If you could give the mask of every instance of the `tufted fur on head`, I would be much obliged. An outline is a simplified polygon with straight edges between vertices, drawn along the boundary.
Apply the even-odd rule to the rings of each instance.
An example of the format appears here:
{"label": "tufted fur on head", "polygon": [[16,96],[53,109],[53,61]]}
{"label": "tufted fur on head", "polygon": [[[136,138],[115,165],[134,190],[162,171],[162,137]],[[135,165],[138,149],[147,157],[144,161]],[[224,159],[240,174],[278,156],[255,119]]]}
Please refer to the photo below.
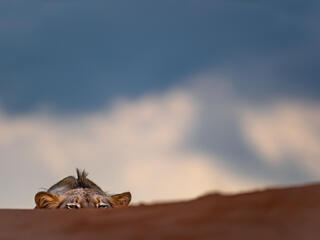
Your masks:
{"label": "tufted fur on head", "polygon": [[94,189],[102,193],[103,193],[103,190],[93,182],[89,179],[87,178],[88,174],[85,170],[81,171],[78,169],[76,169],[77,174],[77,178],[73,177],[74,176],[69,176],[63,179],[48,189],[48,192],[56,194],[63,194],[68,191],[74,189],[81,188],[85,188]]}
{"label": "tufted fur on head", "polygon": [[64,208],[110,208],[127,206],[131,200],[131,196],[130,192],[126,192],[119,194],[113,195],[109,195],[104,192],[101,188],[89,179],[87,177],[88,174],[84,171],[77,170],[77,178],[70,176],[63,179],[49,188],[47,192],[40,192],[36,194],[35,199],[36,204],[36,208],[45,208],[49,209]]}

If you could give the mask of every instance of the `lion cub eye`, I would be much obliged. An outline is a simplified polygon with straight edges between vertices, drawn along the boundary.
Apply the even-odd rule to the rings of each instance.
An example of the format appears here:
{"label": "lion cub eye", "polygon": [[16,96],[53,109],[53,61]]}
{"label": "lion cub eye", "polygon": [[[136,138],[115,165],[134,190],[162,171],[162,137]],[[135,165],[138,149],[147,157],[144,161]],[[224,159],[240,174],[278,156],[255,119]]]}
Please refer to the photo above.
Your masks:
{"label": "lion cub eye", "polygon": [[74,203],[68,203],[67,206],[68,209],[77,209],[81,208],[80,204]]}
{"label": "lion cub eye", "polygon": [[110,206],[108,204],[104,203],[98,203],[97,206],[97,208],[109,208]]}

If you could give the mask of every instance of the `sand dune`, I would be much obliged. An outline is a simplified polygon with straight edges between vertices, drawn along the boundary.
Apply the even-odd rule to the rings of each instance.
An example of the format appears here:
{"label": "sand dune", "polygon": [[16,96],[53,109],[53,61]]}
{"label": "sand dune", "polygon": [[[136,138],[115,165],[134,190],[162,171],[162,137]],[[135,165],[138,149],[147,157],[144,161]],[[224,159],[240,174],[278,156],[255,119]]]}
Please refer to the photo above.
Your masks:
{"label": "sand dune", "polygon": [[299,239],[319,239],[320,233],[320,185],[311,185],[299,187],[265,190],[265,191],[226,196],[217,194],[208,195],[191,201],[141,206],[135,206],[123,209],[89,210],[0,210],[0,239],[12,240],[19,239],[41,240],[74,239],[81,240],[86,239],[220,239],[227,240],[232,239],[243,240],[254,239],[265,240],[288,239],[292,240]]}

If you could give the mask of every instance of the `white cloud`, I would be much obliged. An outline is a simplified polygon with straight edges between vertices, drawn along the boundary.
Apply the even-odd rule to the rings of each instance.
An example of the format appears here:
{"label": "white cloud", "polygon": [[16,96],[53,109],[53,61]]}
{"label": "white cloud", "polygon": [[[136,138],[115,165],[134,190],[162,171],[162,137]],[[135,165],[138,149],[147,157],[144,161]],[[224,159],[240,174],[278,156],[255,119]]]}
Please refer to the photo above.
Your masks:
{"label": "white cloud", "polygon": [[300,167],[305,168],[312,174],[316,176],[320,175],[320,125],[320,106],[314,103],[300,102],[292,101],[278,101],[277,103],[256,107],[249,107],[244,111],[243,120],[244,133],[245,133],[247,140],[255,151],[271,164],[276,166],[286,161],[295,161]]}
{"label": "white cloud", "polygon": [[[243,165],[236,164],[242,151],[253,151],[264,159],[266,164],[276,167],[292,157],[304,169],[308,170],[313,174],[320,174],[319,160],[320,126],[320,111],[318,106],[300,102],[289,101],[285,102],[281,101],[256,107],[252,104],[245,104],[233,94],[232,89],[221,83],[212,85],[208,76],[206,80],[199,80],[187,88],[174,89],[161,94],[152,94],[133,101],[124,100],[116,101],[110,109],[79,115],[60,116],[49,112],[40,111],[14,117],[0,111],[0,142],[1,164],[0,174],[4,180],[0,182],[0,187],[6,191],[0,201],[0,207],[33,207],[33,195],[42,187],[48,187],[67,175],[74,175],[76,167],[88,169],[91,178],[104,189],[112,193],[131,190],[135,202],[144,202],[192,198],[210,191],[235,192],[265,186],[272,183],[272,177],[266,179],[253,173],[254,168],[245,174],[239,168],[247,168],[254,161],[240,161]],[[203,142],[189,142],[198,134]],[[202,143],[209,143],[210,151],[201,147]],[[238,148],[240,144],[245,145],[248,149]]]}
{"label": "white cloud", "polygon": [[[233,191],[250,187],[250,181],[237,177],[234,173],[218,167],[211,161],[213,157],[200,152],[184,150],[184,141],[195,123],[196,111],[197,107],[193,95],[188,91],[173,90],[164,94],[146,96],[133,102],[125,101],[117,102],[110,110],[93,113],[89,115],[68,116],[64,117],[44,112],[40,112],[18,117],[10,117],[4,113],[0,113],[0,149],[2,156],[2,173],[11,179],[9,185],[3,182],[1,187],[13,189],[11,195],[7,195],[2,199],[4,207],[31,207],[33,203],[33,194],[41,187],[48,187],[61,178],[74,173],[74,167],[86,168],[91,173],[90,177],[106,190],[113,192],[132,190],[135,201],[168,200],[172,199],[191,198],[212,190]],[[29,170],[24,172],[21,168]],[[21,196],[22,191],[25,195]]]}

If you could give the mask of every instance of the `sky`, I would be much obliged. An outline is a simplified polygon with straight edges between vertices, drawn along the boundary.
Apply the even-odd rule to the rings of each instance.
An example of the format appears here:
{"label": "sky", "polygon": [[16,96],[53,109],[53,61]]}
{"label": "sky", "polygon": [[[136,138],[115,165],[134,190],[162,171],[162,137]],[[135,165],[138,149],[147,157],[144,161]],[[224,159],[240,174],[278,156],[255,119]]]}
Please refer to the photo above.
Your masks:
{"label": "sky", "polygon": [[48,0],[44,1],[2,0],[0,4],[0,151],[1,160],[0,185],[4,193],[0,200],[0,208],[33,208],[35,193],[46,189],[64,177],[75,174],[75,168],[87,169],[89,177],[109,193],[132,191],[133,203],[191,199],[210,192],[233,193],[268,187],[317,182],[320,176],[320,83],[318,79],[320,72],[320,5],[319,1],[208,0],[118,1]]}

